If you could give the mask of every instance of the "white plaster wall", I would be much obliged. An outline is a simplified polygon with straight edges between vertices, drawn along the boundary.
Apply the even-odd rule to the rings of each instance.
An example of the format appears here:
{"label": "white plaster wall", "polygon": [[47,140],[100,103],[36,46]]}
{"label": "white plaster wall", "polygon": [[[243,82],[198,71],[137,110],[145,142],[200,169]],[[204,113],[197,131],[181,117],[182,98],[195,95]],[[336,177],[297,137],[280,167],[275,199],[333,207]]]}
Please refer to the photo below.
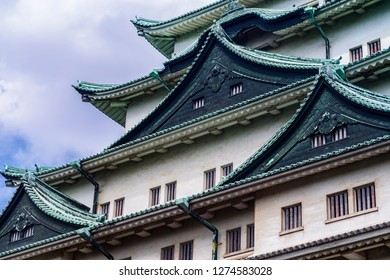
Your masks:
{"label": "white plaster wall", "polygon": [[268,141],[282,125],[286,123],[290,116],[295,112],[295,108],[290,108],[277,116],[267,115],[259,118],[247,126],[240,125],[224,130],[223,134],[217,136],[211,135],[196,139],[194,144],[189,145],[183,144],[170,148],[166,154],[154,154],[146,157],[140,162],[132,162],[121,165],[117,170],[101,172],[95,178],[100,185],[99,203],[112,202],[117,198],[125,197],[124,213],[126,214],[145,209],[149,207],[149,194],[151,188],[161,186],[160,202],[164,203],[165,189],[165,184],[175,181],[177,182],[177,198],[188,196],[192,194],[202,192],[204,187],[204,171],[215,168],[217,181],[221,178],[220,166],[230,163],[236,168]]}
{"label": "white plaster wall", "polygon": [[[194,244],[193,257],[196,260],[207,260],[211,259],[212,247],[212,232],[206,228],[202,224],[190,218],[182,222],[184,227],[176,229],[171,229],[166,227],[154,230],[151,236],[147,237],[139,237],[134,235],[126,238],[121,239],[122,244],[115,246],[111,246],[107,244],[102,245],[117,259],[125,259],[131,257],[132,260],[160,260],[161,248],[173,245],[175,246],[175,260],[179,259],[179,253],[180,243],[193,240]],[[207,220],[211,223],[218,229],[219,233],[218,259],[223,259],[226,252],[226,231],[234,228],[241,227],[241,248],[246,249],[246,226],[253,223],[253,204],[249,208],[242,210],[238,210],[231,208],[221,210],[215,213],[214,218]],[[79,252],[73,256],[77,259],[104,259],[105,257],[96,252],[86,254]]]}
{"label": "white plaster wall", "polygon": [[137,97],[130,102],[127,108],[126,119],[125,130],[128,131],[140,122],[144,118],[160,103],[167,93],[166,89],[164,91],[160,91],[152,95],[145,95]]}
{"label": "white plaster wall", "polygon": [[[390,198],[390,175],[388,171],[390,167],[390,154],[385,155],[342,167],[309,177],[276,187],[263,193],[258,193],[255,208],[255,233],[256,239],[255,254],[262,254],[289,247],[347,232],[390,220],[390,206],[388,202]],[[327,195],[348,189],[350,198],[349,202],[350,212],[353,213],[352,188],[367,184],[375,181],[377,211],[336,221],[331,223],[324,223],[327,219]],[[282,208],[297,203],[302,203],[302,222],[304,230],[280,236],[281,228]]]}
{"label": "white plaster wall", "polygon": [[174,52],[172,55],[173,58],[180,55],[194,44],[195,44],[198,38],[201,33],[201,31],[197,30],[197,31],[187,34],[183,36],[177,37],[176,40],[174,48]]}
{"label": "white plaster wall", "polygon": [[[368,8],[365,13],[360,15],[355,13],[336,20],[334,25],[320,24],[330,41],[331,49],[331,58],[338,58],[342,56],[341,63],[348,63],[350,59],[349,56],[349,50],[362,44],[364,57],[368,54],[367,47],[367,43],[377,39],[381,37],[382,49],[390,46],[390,30],[387,23],[390,16],[390,1],[383,1],[380,3]],[[302,37],[295,36],[290,39],[281,42],[280,46],[269,51],[282,54],[297,56],[320,58],[325,58],[325,44],[320,34],[316,29],[312,29],[309,33]]]}

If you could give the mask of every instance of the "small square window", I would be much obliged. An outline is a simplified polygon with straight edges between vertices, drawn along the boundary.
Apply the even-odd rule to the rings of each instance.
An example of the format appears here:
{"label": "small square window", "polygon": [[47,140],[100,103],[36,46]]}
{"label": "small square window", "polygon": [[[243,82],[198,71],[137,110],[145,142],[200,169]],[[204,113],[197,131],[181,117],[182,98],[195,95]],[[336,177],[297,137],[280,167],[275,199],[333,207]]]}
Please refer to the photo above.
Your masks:
{"label": "small square window", "polygon": [[253,248],[255,243],[255,238],[254,233],[255,235],[255,229],[254,224],[249,224],[251,225],[247,225],[247,248]]}
{"label": "small square window", "polygon": [[322,134],[318,134],[313,136],[312,136],[311,140],[312,148],[313,148],[325,145],[326,143],[326,136]]}
{"label": "small square window", "polygon": [[124,199],[125,198],[122,198],[115,200],[114,211],[114,217],[117,217],[123,215]]}
{"label": "small square window", "polygon": [[11,231],[10,236],[10,242],[14,242],[17,241],[30,237],[34,235],[34,225],[30,225],[26,227],[23,230],[19,231],[15,230]]}
{"label": "small square window", "polygon": [[173,182],[166,184],[166,202],[171,201],[176,199],[176,184],[177,186],[176,182]]}
{"label": "small square window", "polygon": [[214,169],[212,170],[211,170],[204,172],[204,185],[206,190],[213,188],[215,186],[216,178],[216,170]]}
{"label": "small square window", "polygon": [[198,109],[204,107],[205,103],[204,97],[203,97],[193,100],[193,109]]}
{"label": "small square window", "polygon": [[332,134],[332,141],[338,141],[347,138],[347,128],[344,126],[343,126],[335,129]]}
{"label": "small square window", "polygon": [[242,83],[237,83],[239,84],[236,84],[230,87],[230,96],[233,96],[238,94],[242,92],[243,91],[243,87]]}
{"label": "small square window", "polygon": [[370,55],[371,55],[377,52],[381,51],[381,44],[380,39],[373,41],[368,43],[369,56]]}
{"label": "small square window", "polygon": [[376,207],[376,201],[375,186],[374,184],[370,184],[368,185],[363,186],[355,188],[354,189],[355,210],[357,212],[362,211]]}
{"label": "small square window", "polygon": [[286,231],[301,227],[302,227],[302,210],[301,203],[282,208],[282,231]]}
{"label": "small square window", "polygon": [[222,178],[228,176],[233,170],[233,164],[231,163],[232,164],[228,164],[221,167],[221,174]]}
{"label": "small square window", "polygon": [[101,207],[101,214],[106,215],[107,218],[109,214],[109,210],[110,202],[108,202],[100,205]]}
{"label": "small square window", "polygon": [[347,215],[349,214],[348,197],[348,191],[346,190],[341,192],[333,194],[327,196],[328,208],[328,219],[331,219]]}
{"label": "small square window", "polygon": [[180,244],[180,250],[179,259],[182,260],[192,260],[193,258],[193,241],[189,241]]}
{"label": "small square window", "polygon": [[172,245],[173,246],[169,246],[161,249],[161,260],[173,260],[174,258],[174,246]]}
{"label": "small square window", "polygon": [[150,190],[150,206],[154,206],[160,204],[160,193],[161,187],[159,186],[151,189]]}
{"label": "small square window", "polygon": [[362,46],[357,47],[352,49],[350,49],[350,56],[351,62],[353,62],[359,60],[363,58],[363,51]]}
{"label": "small square window", "polygon": [[227,233],[227,242],[226,240],[227,248],[227,253],[229,253],[236,252],[241,250],[241,228],[234,228],[236,229],[228,230]]}

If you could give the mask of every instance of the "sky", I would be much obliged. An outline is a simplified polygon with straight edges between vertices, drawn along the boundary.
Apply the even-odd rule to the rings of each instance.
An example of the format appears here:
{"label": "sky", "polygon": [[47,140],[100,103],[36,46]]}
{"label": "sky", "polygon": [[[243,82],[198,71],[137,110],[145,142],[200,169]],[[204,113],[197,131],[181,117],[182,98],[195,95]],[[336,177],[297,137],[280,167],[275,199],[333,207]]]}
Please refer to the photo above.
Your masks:
{"label": "sky", "polygon": [[[1,0],[0,35],[0,169],[4,170],[4,164],[21,168],[34,169],[35,164],[42,166],[58,166],[99,152],[120,137],[124,132],[124,128],[115,123],[90,104],[82,102],[80,95],[70,86],[80,80],[99,83],[124,83],[146,75],[153,69],[161,68],[166,59],[143,38],[138,36],[135,28],[129,21],[137,16],[157,20],[165,20],[211,3],[216,0],[82,0],[42,0],[38,1],[24,0]],[[0,175],[0,214],[16,189],[4,186],[4,180]]]}

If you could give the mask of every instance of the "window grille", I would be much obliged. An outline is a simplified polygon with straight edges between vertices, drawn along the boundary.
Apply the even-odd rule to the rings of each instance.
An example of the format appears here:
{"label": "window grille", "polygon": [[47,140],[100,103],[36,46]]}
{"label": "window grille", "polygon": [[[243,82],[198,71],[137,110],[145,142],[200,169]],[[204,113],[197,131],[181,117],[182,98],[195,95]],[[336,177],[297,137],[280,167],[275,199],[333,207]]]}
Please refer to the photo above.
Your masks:
{"label": "window grille", "polygon": [[238,94],[242,92],[243,91],[243,87],[242,83],[238,83],[240,84],[236,84],[230,87],[230,96],[233,96]]}
{"label": "window grille", "polygon": [[254,224],[249,224],[251,225],[247,225],[247,248],[253,248],[255,243],[255,238],[254,233],[255,235],[255,229]]}
{"label": "window grille", "polygon": [[355,208],[357,212],[366,210],[372,208],[376,207],[375,191],[375,187],[374,184],[364,186],[355,188],[354,190]]}
{"label": "window grille", "polygon": [[343,127],[339,127],[334,130],[336,131],[333,131],[332,135],[332,139],[333,141],[337,141],[347,138],[348,134],[347,136],[347,129],[344,125]]}
{"label": "window grille", "polygon": [[326,144],[326,136],[322,134],[318,134],[313,136],[311,141],[312,143],[312,148],[318,147]]}
{"label": "window grille", "polygon": [[159,187],[154,188],[150,189],[150,206],[158,205],[160,202],[160,190],[161,188]]}
{"label": "window grille", "polygon": [[227,164],[229,165],[225,165],[221,167],[221,173],[222,177],[226,177],[227,176],[233,171],[233,164]]}
{"label": "window grille", "polygon": [[216,176],[216,170],[214,169],[212,170],[207,171],[204,173],[205,181],[205,189],[207,190],[213,188],[215,186]]}
{"label": "window grille", "polygon": [[347,190],[342,192],[330,195],[329,194],[327,198],[328,202],[328,219],[331,219],[343,216],[349,214],[348,201],[348,194]]}
{"label": "window grille", "polygon": [[101,204],[101,214],[105,214],[106,216],[107,218],[109,214],[109,208],[110,204],[108,201],[107,203]]}
{"label": "window grille", "polygon": [[182,260],[192,260],[193,258],[193,241],[189,241],[180,244],[180,252],[179,259]]}
{"label": "window grille", "polygon": [[124,199],[125,198],[122,198],[115,200],[114,211],[114,217],[117,217],[123,215]]}
{"label": "window grille", "polygon": [[172,245],[173,246],[169,246],[161,249],[161,260],[173,260],[174,258],[174,246]]}
{"label": "window grille", "polygon": [[15,230],[11,231],[10,240],[10,242],[13,242],[17,241],[30,237],[34,235],[34,225],[29,225],[31,226],[28,226],[22,230],[20,231]]}
{"label": "window grille", "polygon": [[361,46],[354,48],[350,50],[351,63],[352,62],[359,60],[363,57],[363,53],[362,46]]}
{"label": "window grille", "polygon": [[226,240],[227,248],[227,253],[229,253],[236,252],[241,250],[241,228],[234,228],[236,229],[228,230],[227,233],[227,242]]}
{"label": "window grille", "polygon": [[379,39],[378,40],[368,43],[369,56],[370,55],[371,55],[375,53],[380,51],[381,49],[381,43]]}
{"label": "window grille", "polygon": [[202,107],[204,107],[205,102],[203,97],[193,100],[193,109],[198,109]]}
{"label": "window grille", "polygon": [[286,231],[291,229],[298,228],[302,226],[302,211],[301,204],[297,204],[295,205],[289,206],[282,209],[283,215],[283,219],[282,230]]}
{"label": "window grille", "polygon": [[174,182],[166,184],[166,201],[171,201],[176,199],[176,182]]}

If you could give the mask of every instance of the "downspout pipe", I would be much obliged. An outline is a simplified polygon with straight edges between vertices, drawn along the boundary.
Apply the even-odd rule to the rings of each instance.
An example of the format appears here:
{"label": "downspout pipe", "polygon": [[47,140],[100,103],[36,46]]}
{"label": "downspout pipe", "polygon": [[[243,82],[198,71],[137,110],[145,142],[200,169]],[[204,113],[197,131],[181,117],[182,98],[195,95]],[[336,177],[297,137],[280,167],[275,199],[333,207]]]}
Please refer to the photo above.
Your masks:
{"label": "downspout pipe", "polygon": [[164,80],[161,78],[157,70],[153,70],[149,75],[151,77],[159,81],[170,94],[171,90]]}
{"label": "downspout pipe", "polygon": [[217,260],[218,258],[218,229],[213,225],[203,218],[196,213],[190,210],[190,207],[189,202],[187,198],[184,198],[176,200],[176,204],[181,210],[185,212],[190,216],[202,224],[213,233],[212,240],[212,260]]}
{"label": "downspout pipe", "polygon": [[83,169],[80,162],[78,161],[71,163],[71,166],[80,172],[88,181],[94,185],[94,191],[92,214],[97,214],[98,199],[100,186],[99,185],[87,171]]}
{"label": "downspout pipe", "polygon": [[312,7],[307,7],[306,6],[305,11],[309,16],[312,22],[315,26],[321,35],[325,42],[326,52],[326,59],[330,59],[330,45],[329,40],[321,27],[316,20],[314,15],[315,13],[315,9]]}
{"label": "downspout pipe", "polygon": [[96,249],[102,254],[109,260],[114,260],[114,257],[106,250],[99,244],[94,240],[89,228],[83,228],[77,231],[77,232],[83,239],[87,241]]}

